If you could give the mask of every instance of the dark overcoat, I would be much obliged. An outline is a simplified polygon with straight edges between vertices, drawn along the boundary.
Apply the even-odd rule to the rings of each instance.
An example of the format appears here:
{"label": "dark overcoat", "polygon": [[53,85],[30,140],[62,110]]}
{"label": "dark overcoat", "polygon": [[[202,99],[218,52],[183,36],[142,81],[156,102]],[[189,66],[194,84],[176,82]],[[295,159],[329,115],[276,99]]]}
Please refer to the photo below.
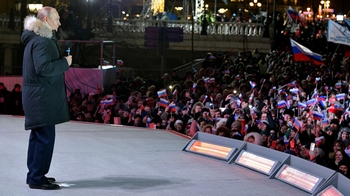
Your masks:
{"label": "dark overcoat", "polygon": [[69,121],[69,112],[65,87],[64,72],[68,70],[69,66],[67,61],[65,58],[61,58],[59,48],[53,32],[49,25],[33,16],[30,16],[25,19],[24,27],[24,31],[21,37],[21,42],[25,45],[25,49],[23,59],[23,74],[22,97],[23,107],[25,115],[25,130],[41,127],[54,125]]}

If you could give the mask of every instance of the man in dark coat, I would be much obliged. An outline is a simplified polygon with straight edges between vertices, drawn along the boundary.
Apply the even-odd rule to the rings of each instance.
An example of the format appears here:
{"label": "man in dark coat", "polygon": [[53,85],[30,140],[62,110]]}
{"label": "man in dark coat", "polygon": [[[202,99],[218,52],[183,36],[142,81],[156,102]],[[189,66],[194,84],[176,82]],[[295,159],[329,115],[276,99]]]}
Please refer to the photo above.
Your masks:
{"label": "man in dark coat", "polygon": [[58,12],[53,8],[49,7],[44,7],[38,12],[37,17],[33,16],[26,17],[24,24],[24,30],[20,41],[25,45],[25,49],[23,59],[23,82],[22,99],[25,116],[25,130],[31,130],[28,149],[27,166],[29,170],[27,174],[27,182],[31,188],[52,190],[61,188],[57,185],[52,183],[55,179],[46,177],[50,167],[54,147],[55,135],[55,125],[69,120],[69,113],[63,73],[68,70],[72,62],[72,56],[61,57],[55,33],[60,25]]}

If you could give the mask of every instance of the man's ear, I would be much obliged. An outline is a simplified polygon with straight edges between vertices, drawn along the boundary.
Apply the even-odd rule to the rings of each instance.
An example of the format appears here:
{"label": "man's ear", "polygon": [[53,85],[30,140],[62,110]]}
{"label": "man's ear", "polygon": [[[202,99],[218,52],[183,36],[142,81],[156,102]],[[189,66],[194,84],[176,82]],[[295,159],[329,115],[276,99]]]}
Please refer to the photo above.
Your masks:
{"label": "man's ear", "polygon": [[47,21],[48,17],[49,16],[44,16],[43,19],[43,21]]}

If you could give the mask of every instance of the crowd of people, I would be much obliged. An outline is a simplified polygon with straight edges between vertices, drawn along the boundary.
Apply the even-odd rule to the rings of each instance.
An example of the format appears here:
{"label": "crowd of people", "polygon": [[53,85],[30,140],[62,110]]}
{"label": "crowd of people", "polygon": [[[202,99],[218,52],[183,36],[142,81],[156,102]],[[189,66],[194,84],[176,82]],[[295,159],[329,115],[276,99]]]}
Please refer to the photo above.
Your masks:
{"label": "crowd of people", "polygon": [[[310,62],[295,62],[289,47],[280,47],[266,54],[261,53],[258,49],[246,52],[239,52],[235,57],[225,52],[207,53],[202,63],[200,70],[191,71],[180,77],[178,72],[174,70],[159,77],[153,75],[143,78],[119,78],[107,89],[103,89],[101,85],[97,86],[95,92],[83,93],[77,88],[68,97],[71,119],[81,121],[110,124],[116,123],[121,125],[170,130],[192,137],[199,131],[224,137],[241,140],[270,148],[297,156],[340,172],[349,178],[350,132],[350,90],[349,79],[350,59],[339,53],[327,54],[323,56],[323,65],[317,66]],[[16,84],[12,92],[7,91],[4,85],[0,82],[0,113],[23,115],[23,110],[17,110],[21,105],[20,86]],[[311,36],[304,39],[303,34],[295,35],[296,40],[315,46],[316,41]],[[324,42],[321,34],[316,38]]]}
{"label": "crowd of people", "polygon": [[[291,52],[275,50],[265,56],[257,50],[250,52],[240,53],[234,58],[225,53],[208,53],[202,64],[202,68],[195,72],[187,72],[184,77],[179,77],[175,70],[158,78],[151,75],[147,78],[118,78],[115,83],[110,85],[110,89],[103,89],[100,85],[96,87],[96,91],[83,95],[78,88],[68,96],[72,120],[110,124],[117,123],[121,125],[170,130],[193,137],[199,131],[245,141],[295,155],[332,169],[338,170],[348,177],[350,146],[349,136],[350,130],[349,102],[350,98],[349,73],[350,59],[342,58],[341,54],[334,54],[330,60],[324,59],[324,65],[316,66],[308,62],[294,62]],[[12,92],[8,92],[0,82],[0,90],[1,112],[19,115],[23,114],[22,110],[17,110],[21,103],[20,86],[16,84]],[[8,111],[4,108],[16,108]]]}
{"label": "crowd of people", "polygon": [[13,90],[11,91],[8,90],[5,86],[3,82],[0,82],[0,114],[22,115],[24,114],[23,111],[22,100],[21,85],[19,84],[15,84]]}

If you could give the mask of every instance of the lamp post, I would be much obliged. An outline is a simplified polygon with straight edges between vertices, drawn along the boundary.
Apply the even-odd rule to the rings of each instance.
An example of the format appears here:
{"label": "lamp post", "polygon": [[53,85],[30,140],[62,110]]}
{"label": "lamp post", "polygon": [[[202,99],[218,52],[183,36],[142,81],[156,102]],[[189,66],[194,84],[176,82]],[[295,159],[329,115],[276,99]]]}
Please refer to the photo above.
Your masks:
{"label": "lamp post", "polygon": [[202,18],[202,26],[201,35],[207,35],[207,31],[208,23],[206,16],[207,11],[209,6],[208,4],[205,4],[205,7]]}
{"label": "lamp post", "polygon": [[273,0],[273,7],[272,18],[271,25],[269,27],[271,46],[271,49],[275,49],[276,41],[275,42],[276,32],[276,0]]}
{"label": "lamp post", "polygon": [[324,18],[328,18],[329,17],[328,13],[329,14],[330,1],[328,0],[327,1],[321,0],[320,3],[322,5],[323,5]]}
{"label": "lamp post", "polygon": [[269,15],[269,0],[267,0],[266,9],[266,17],[264,23],[264,28],[263,37],[267,38],[270,37],[269,30],[269,22],[270,24]]}
{"label": "lamp post", "polygon": [[254,12],[255,20],[257,20],[257,17],[256,17],[258,9],[261,8],[262,4],[259,2],[257,1],[259,0],[253,0],[253,1],[249,3],[249,6],[253,8],[254,6],[255,10],[255,14]]}

